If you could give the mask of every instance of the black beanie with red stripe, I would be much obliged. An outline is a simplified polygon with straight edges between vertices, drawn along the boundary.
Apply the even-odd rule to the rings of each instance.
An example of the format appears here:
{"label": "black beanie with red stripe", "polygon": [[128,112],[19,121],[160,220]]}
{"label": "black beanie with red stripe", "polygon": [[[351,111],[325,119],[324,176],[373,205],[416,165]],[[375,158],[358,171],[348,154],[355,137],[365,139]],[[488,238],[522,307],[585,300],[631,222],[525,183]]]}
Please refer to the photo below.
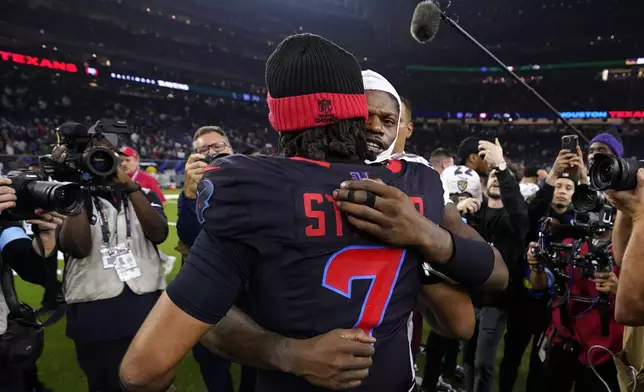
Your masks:
{"label": "black beanie with red stripe", "polygon": [[360,65],[353,55],[330,41],[314,34],[301,34],[291,36],[282,41],[266,63],[266,84],[268,91],[269,120],[273,128],[279,132],[291,132],[330,125],[345,119],[360,118],[367,119],[368,111]]}

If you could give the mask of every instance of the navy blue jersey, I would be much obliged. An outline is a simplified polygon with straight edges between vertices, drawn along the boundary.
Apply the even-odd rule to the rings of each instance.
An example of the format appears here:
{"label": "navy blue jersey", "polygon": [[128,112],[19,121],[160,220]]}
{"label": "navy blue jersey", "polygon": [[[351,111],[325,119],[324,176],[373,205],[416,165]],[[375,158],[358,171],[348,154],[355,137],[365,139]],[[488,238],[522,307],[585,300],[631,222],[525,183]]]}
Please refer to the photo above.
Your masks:
{"label": "navy blue jersey", "polygon": [[[340,328],[362,328],[377,339],[370,376],[357,391],[408,391],[413,385],[413,364],[410,353],[407,323],[420,287],[422,256],[415,250],[388,247],[353,228],[336,208],[331,194],[344,180],[377,178],[404,191],[427,218],[438,224],[442,221],[444,202],[440,177],[434,170],[422,164],[393,160],[382,165],[315,162],[296,158],[230,156],[216,161],[205,175],[199,190],[198,214],[205,227],[191,250],[185,273],[195,278],[183,278],[184,268],[168,289],[169,297],[185,311],[205,322],[216,323],[230,307],[231,296],[220,293],[204,294],[204,286],[232,287],[239,292],[244,287],[248,287],[253,318],[266,329],[292,338],[309,338]],[[321,391],[296,376],[274,372],[260,372],[257,391]],[[191,285],[201,287],[196,304],[185,295]],[[218,275],[208,281],[196,282],[197,276]],[[232,255],[238,259],[233,262],[219,261]],[[216,246],[226,247],[226,251],[210,251]]]}

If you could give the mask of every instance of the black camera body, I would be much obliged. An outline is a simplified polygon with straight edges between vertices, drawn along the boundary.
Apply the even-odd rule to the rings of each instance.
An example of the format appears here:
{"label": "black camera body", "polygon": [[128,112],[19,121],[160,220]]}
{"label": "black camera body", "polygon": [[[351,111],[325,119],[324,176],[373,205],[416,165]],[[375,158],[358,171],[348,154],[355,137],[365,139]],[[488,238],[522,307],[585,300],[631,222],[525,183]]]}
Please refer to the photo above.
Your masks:
{"label": "black camera body", "polygon": [[637,172],[640,168],[644,168],[644,160],[626,159],[597,153],[594,157],[594,161],[589,170],[590,181],[592,190],[603,191],[610,189],[619,191],[622,190],[631,190],[636,188],[637,184]]}
{"label": "black camera body", "polygon": [[572,198],[572,207],[575,214],[573,225],[581,227],[585,229],[592,234],[601,234],[611,230],[614,226],[617,210],[607,201],[602,192],[591,189],[591,187],[584,185],[579,185],[575,191]]}
{"label": "black camera body", "polygon": [[199,160],[209,165],[217,159],[226,157],[227,156],[231,155],[232,154],[224,153],[220,153],[213,156],[214,155],[209,155],[205,156],[205,158]]}
{"label": "black camera body", "polygon": [[[574,223],[570,225],[555,223],[551,218],[546,218],[542,223],[539,235],[538,244],[534,252],[539,262],[550,269],[557,276],[556,282],[561,282],[569,278],[566,267],[581,268],[583,278],[593,279],[596,271],[607,272],[612,271],[611,242],[601,243],[595,240],[598,233],[606,232],[598,229],[605,227],[596,223]],[[582,244],[588,244],[588,250],[585,254],[581,254]],[[563,287],[556,287],[557,292]],[[563,242],[570,239],[569,243]]]}
{"label": "black camera body", "polygon": [[82,191],[80,185],[74,183],[64,182],[55,182],[47,181],[40,173],[25,171],[15,171],[9,173],[8,177],[12,182],[11,186],[16,192],[17,203],[15,207],[10,209],[4,210],[0,215],[0,220],[9,221],[15,221],[26,220],[36,218],[34,210],[38,208],[47,211],[54,211],[64,215],[72,215],[78,212],[83,204]]}
{"label": "black camera body", "polygon": [[58,139],[53,153],[40,157],[40,165],[45,175],[59,181],[66,181],[78,183],[85,187],[88,186],[93,188],[107,186],[108,179],[116,175],[119,165],[119,157],[115,149],[118,144],[119,134],[129,134],[128,126],[125,121],[117,120],[101,120],[88,129],[84,125],[76,123],[65,123],[55,130]]}

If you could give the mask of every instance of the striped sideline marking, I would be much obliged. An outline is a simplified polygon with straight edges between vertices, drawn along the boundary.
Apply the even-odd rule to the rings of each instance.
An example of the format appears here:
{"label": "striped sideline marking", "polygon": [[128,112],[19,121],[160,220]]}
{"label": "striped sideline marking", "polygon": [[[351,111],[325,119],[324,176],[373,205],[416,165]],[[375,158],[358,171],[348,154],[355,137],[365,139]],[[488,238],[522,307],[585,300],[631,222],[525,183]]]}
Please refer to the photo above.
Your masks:
{"label": "striped sideline marking", "polygon": [[179,195],[177,194],[168,194],[170,195],[165,195],[166,201],[167,203],[171,203],[176,204],[178,201]]}

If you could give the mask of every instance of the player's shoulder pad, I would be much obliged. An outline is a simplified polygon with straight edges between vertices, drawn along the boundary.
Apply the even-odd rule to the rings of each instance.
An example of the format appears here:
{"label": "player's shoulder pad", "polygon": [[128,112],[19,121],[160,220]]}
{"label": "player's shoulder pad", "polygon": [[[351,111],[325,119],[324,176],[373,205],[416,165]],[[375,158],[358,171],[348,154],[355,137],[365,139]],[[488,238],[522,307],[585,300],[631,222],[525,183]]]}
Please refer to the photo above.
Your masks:
{"label": "player's shoulder pad", "polygon": [[235,240],[243,240],[267,235],[268,229],[273,222],[266,216],[265,211],[276,210],[284,211],[283,200],[280,195],[284,194],[285,184],[283,180],[282,169],[278,158],[259,156],[230,155],[215,160],[205,170],[203,178],[198,187],[197,200],[197,214],[199,222],[213,234]]}
{"label": "player's shoulder pad", "polygon": [[432,167],[431,163],[421,156],[416,155],[412,154],[400,154],[392,156],[392,159],[402,160],[408,162],[414,162],[422,164],[429,167]]}

